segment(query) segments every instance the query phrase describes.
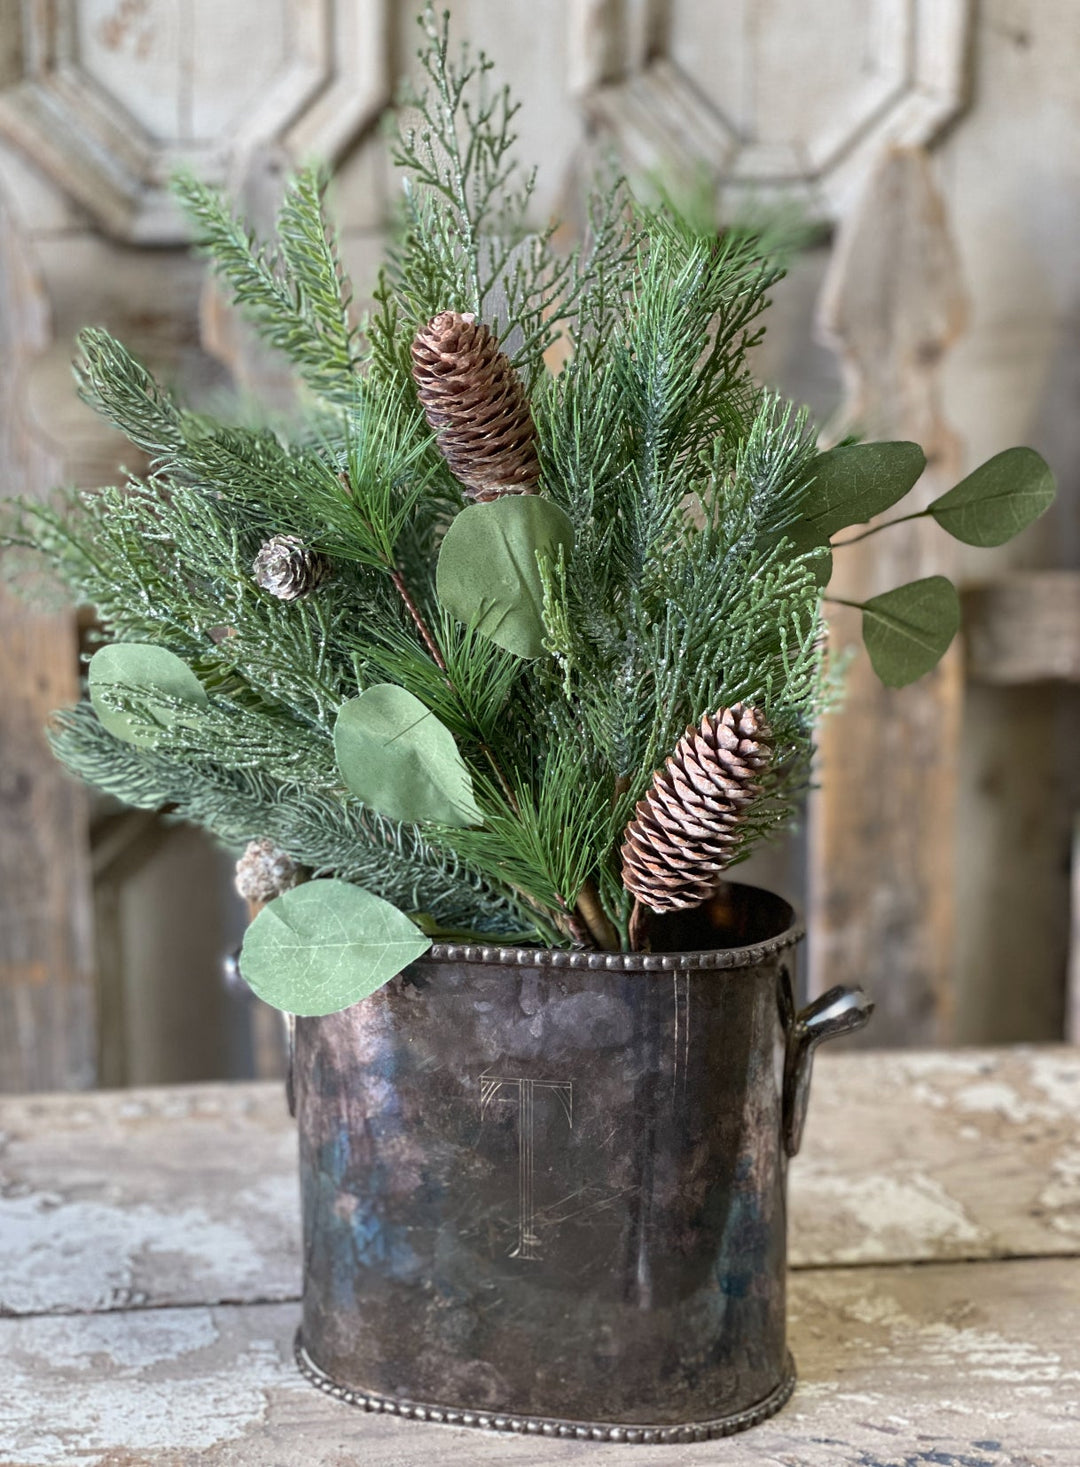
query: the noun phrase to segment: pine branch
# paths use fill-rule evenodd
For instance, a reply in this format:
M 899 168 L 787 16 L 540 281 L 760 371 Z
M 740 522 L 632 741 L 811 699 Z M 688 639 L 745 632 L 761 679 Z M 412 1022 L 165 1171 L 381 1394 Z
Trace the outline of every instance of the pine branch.
M 511 899 L 488 884 L 478 872 L 424 839 L 418 832 L 365 810 L 357 801 L 319 794 L 302 785 L 274 779 L 261 770 L 227 771 L 209 763 L 199 766 L 182 763 L 162 751 L 138 750 L 113 738 L 102 728 L 87 703 L 55 715 L 48 737 L 59 760 L 80 779 L 136 808 L 159 810 L 210 830 L 225 845 L 237 849 L 253 839 L 267 836 L 315 875 L 332 875 L 358 883 L 408 912 L 426 912 L 447 928 L 473 927 L 493 933 L 519 933 L 531 923 Z
M 119 745 L 85 708 L 61 715 L 53 735 L 60 755 L 85 778 L 138 805 L 173 808 L 231 843 L 266 835 L 311 869 L 356 881 L 440 925 L 504 933 L 529 929 L 540 941 L 628 942 L 631 907 L 620 877 L 619 840 L 637 801 L 690 722 L 742 701 L 759 708 L 775 733 L 776 757 L 744 825 L 737 856 L 790 817 L 806 782 L 813 723 L 832 692 L 820 625 L 819 548 L 806 549 L 800 518 L 815 444 L 805 415 L 753 383 L 746 363 L 777 268 L 762 237 L 640 207 L 617 178 L 595 191 L 584 245 L 563 256 L 529 218 L 535 179 L 514 157 L 515 101 L 491 85 L 486 57 L 450 56 L 448 24 L 424 13 L 423 85 L 395 148 L 408 177 L 401 226 L 362 336 L 356 327 L 318 175 L 304 171 L 287 190 L 274 243 L 259 242 L 214 192 L 188 179 L 179 186 L 203 250 L 266 340 L 286 353 L 314 395 L 297 430 L 237 425 L 190 412 L 102 330 L 81 337 L 80 391 L 152 459 L 148 479 L 7 514 L 8 543 L 37 552 L 77 599 L 95 605 L 110 637 L 162 646 L 185 660 L 208 694 L 205 708 L 119 686 L 105 696 L 153 730 L 150 711 L 172 715 L 155 748 Z M 562 506 L 574 527 L 573 549 L 543 566 L 545 652 L 526 663 L 441 608 L 434 574 L 443 534 L 464 501 L 422 417 L 408 354 L 418 325 L 444 310 L 473 311 L 492 328 L 520 375 L 537 430 L 542 474 L 537 490 Z M 332 734 L 340 707 L 373 683 L 389 681 L 409 690 L 446 726 L 471 777 L 483 823 L 463 830 L 396 827 L 344 795 Z M 330 563 L 330 575 L 297 599 L 279 599 L 251 573 L 263 543 L 285 534 Z M 543 352 L 562 333 L 573 351 L 561 374 L 548 376 Z
M 195 230 L 196 243 L 228 286 L 234 300 L 270 345 L 284 352 L 313 391 L 331 401 L 349 405 L 356 399 L 357 373 L 363 357 L 358 332 L 350 321 L 351 290 L 346 285 L 335 240 L 323 210 L 324 181 L 311 169 L 299 172 L 288 187 L 278 221 L 279 250 L 261 243 L 228 208 L 219 194 L 188 173 L 178 177 L 173 187 Z

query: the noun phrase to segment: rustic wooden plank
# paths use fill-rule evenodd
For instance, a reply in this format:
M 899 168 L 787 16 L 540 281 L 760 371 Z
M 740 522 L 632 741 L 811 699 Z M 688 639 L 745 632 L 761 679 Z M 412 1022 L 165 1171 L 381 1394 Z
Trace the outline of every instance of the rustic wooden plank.
M 0 1314 L 111 1310 L 129 1304 L 182 1304 L 298 1297 L 300 1272 L 299 1215 L 295 1128 L 287 1114 L 282 1086 L 217 1085 L 94 1093 L 78 1097 L 11 1098 L 0 1105 Z
M 769 1422 L 725 1443 L 635 1448 L 632 1461 L 662 1467 L 721 1462 L 736 1467 L 1070 1467 L 1080 1455 L 1077 1385 L 1080 1380 L 1080 1338 L 1074 1324 L 1080 1305 L 1080 1261 L 1038 1261 L 809 1272 L 794 1276 L 790 1293 L 791 1340 L 802 1382 L 788 1408 Z M 0 1399 L 0 1442 L 4 1467 L 143 1467 L 361 1467 L 418 1467 L 422 1463 L 532 1467 L 555 1463 L 624 1461 L 626 1447 L 494 1435 L 365 1415 L 318 1392 L 294 1372 L 290 1349 L 298 1312 L 292 1304 L 0 1321 L 6 1387 Z
M 0 1103 L 0 1314 L 111 1310 L 137 1301 L 148 1306 L 291 1299 L 299 1295 L 300 1255 L 295 1133 L 278 1084 L 164 1088 L 88 1095 L 12 1098 Z M 805 1144 L 791 1171 L 790 1237 L 792 1262 L 797 1268 L 1014 1256 L 1080 1255 L 1080 1050 L 1064 1046 L 1015 1051 L 819 1056 Z
M 52 759 L 42 732 L 51 710 L 78 697 L 77 647 L 73 620 L 67 613 L 44 612 L 0 589 L 0 751 L 0 1089 L 49 1089 L 92 1084 L 95 1071 L 94 999 L 90 933 L 85 796 Z M 49 307 L 29 244 L 0 196 L 0 482 L 4 493 L 40 494 L 60 477 L 60 464 L 32 430 L 24 399 L 30 365 L 49 343 Z
M 1080 682 L 1080 571 L 1020 571 L 1006 574 L 985 585 L 973 587 L 964 594 L 965 631 L 968 675 L 983 682 L 1002 685 L 1026 685 L 1049 680 Z
M 905 690 L 884 689 L 861 654 L 848 671 L 843 708 L 822 723 L 818 772 L 822 787 L 812 809 L 809 918 L 812 993 L 836 983 L 862 984 L 871 990 L 879 1008 L 862 1042 L 871 1045 L 944 1041 L 950 1033 L 954 947 L 955 788 L 961 705 L 961 663 L 955 647 L 929 676 Z M 819 307 L 820 330 L 839 352 L 847 381 L 847 400 L 829 435 L 834 441 L 855 426 L 868 437 L 914 439 L 924 447 L 929 467 L 906 509 L 920 507 L 960 476 L 960 445 L 944 419 L 940 402 L 940 363 L 966 321 L 966 300 L 942 202 L 924 152 L 897 148 L 884 156 L 856 208 L 841 228 Z M 907 581 L 953 569 L 951 542 L 932 525 L 918 521 L 837 551 L 830 595 L 857 603 Z M 859 642 L 858 612 L 837 605 L 829 609 L 830 636 L 836 650 Z
M 105 1084 L 178 1082 L 222 1076 L 229 1072 L 227 1003 L 220 979 L 220 958 L 235 939 L 227 861 L 209 838 L 184 828 L 160 826 L 145 816 L 133 818 L 135 830 L 145 827 L 145 837 L 121 864 L 96 859 L 95 880 L 100 1081 Z M 35 359 L 25 381 L 25 409 L 30 431 L 61 466 L 52 477 L 90 487 L 119 480 L 123 465 L 137 474 L 146 468 L 145 457 L 76 397 L 70 364 L 76 333 L 88 320 L 110 329 L 171 386 L 196 405 L 220 386 L 224 375 L 199 346 L 198 301 L 206 274 L 204 263 L 179 251 L 138 251 L 81 232 L 38 240 L 35 251 L 54 323 L 54 345 Z M 72 701 L 79 695 L 72 662 L 72 687 L 49 706 Z M 56 778 L 82 798 L 77 789 L 50 760 Z
M 791 1171 L 790 1237 L 792 1262 L 798 1267 L 1080 1253 L 1080 1049 L 1066 1045 L 1030 1048 L 837 1055 L 822 1054 L 817 1062 L 804 1146 Z
M 1069 942 L 1069 864 L 1074 814 L 1080 807 L 1080 765 L 1073 752 L 1080 746 L 1080 690 L 1064 684 L 1000 687 L 971 682 L 966 687 L 963 737 L 964 763 L 959 822 L 963 843 L 957 864 L 958 922 L 956 1043 L 988 1044 L 1061 1040 L 1064 1034 L 1065 989 Z

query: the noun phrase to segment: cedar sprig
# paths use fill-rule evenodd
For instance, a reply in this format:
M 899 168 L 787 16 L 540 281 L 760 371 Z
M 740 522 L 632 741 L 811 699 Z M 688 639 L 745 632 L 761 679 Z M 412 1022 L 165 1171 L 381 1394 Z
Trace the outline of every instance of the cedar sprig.
M 220 194 L 190 174 L 180 174 L 175 185 L 179 200 L 193 226 L 197 247 L 208 256 L 238 305 L 269 343 L 287 356 L 309 387 L 326 399 L 347 405 L 354 401 L 364 352 L 358 328 L 351 318 L 352 294 L 341 264 L 337 242 L 323 206 L 327 179 L 318 170 L 300 169 L 287 187 L 277 223 L 277 247 L 259 243 L 246 223 L 227 207 Z

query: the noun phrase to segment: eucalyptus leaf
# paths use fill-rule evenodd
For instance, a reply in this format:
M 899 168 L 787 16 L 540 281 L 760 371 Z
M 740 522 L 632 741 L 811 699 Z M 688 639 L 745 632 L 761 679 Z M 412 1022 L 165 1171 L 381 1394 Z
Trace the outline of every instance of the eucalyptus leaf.
M 240 957 L 241 975 L 259 998 L 291 1014 L 314 1016 L 337 1012 L 371 995 L 430 947 L 430 939 L 394 906 L 365 889 L 337 879 L 317 879 L 288 890 L 264 907 L 247 929 Z
M 803 514 L 827 537 L 846 527 L 865 522 L 894 505 L 910 491 L 925 468 L 925 457 L 919 445 L 911 442 L 897 441 L 840 446 L 820 455 L 809 468 L 812 479 L 802 506 Z
M 508 495 L 491 502 L 467 507 L 454 518 L 443 539 L 436 574 L 436 589 L 441 604 L 453 615 L 511 653 L 527 659 L 536 658 L 544 651 L 543 587 L 537 558 L 555 559 L 560 547 L 569 552 L 573 545 L 573 530 L 567 515 L 552 502 L 534 495 Z
M 394 684 L 378 684 L 341 706 L 335 723 L 334 742 L 338 769 L 348 789 L 373 809 L 396 820 L 409 823 L 430 822 L 461 828 L 482 823 L 483 818 L 475 802 L 471 777 L 449 729 L 414 695 Z
M 960 605 L 956 589 L 945 576 L 933 576 L 908 583 L 863 603 L 863 637 L 875 673 L 886 686 L 901 687 L 916 680 L 931 670 L 945 653 L 958 629 L 960 621 Z
M 206 706 L 208 696 L 195 674 L 183 660 L 166 649 L 152 644 L 134 643 L 117 643 L 100 648 L 90 660 L 88 677 L 90 698 L 101 724 L 117 738 L 144 748 L 159 743 L 164 732 L 176 723 L 179 716 L 174 708 L 155 703 L 154 693 L 164 694 L 170 700 L 180 699 L 195 706 Z M 138 696 L 145 709 L 145 718 L 134 712 L 116 708 L 108 696 L 110 690 Z
M 1040 455 L 1029 447 L 1014 447 L 995 455 L 931 504 L 928 509 L 940 526 L 955 538 L 967 544 L 980 547 L 992 547 L 1005 543 L 1039 517 L 1053 501 L 1056 487 L 1052 471 Z

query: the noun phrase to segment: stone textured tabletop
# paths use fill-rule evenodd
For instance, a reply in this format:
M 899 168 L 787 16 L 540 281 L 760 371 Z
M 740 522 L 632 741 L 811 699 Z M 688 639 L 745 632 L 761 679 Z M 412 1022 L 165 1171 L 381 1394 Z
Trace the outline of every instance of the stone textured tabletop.
M 801 1382 L 791 1405 L 765 1426 L 723 1443 L 639 1448 L 507 1438 L 368 1416 L 320 1394 L 296 1374 L 290 1357 L 299 1282 L 299 1242 L 293 1130 L 278 1087 L 246 1084 L 0 1100 L 0 1467 L 180 1467 L 412 1467 L 419 1463 L 528 1464 L 571 1462 L 768 1464 L 772 1467 L 1078 1467 L 1080 1456 L 1080 1049 L 1056 1048 L 821 1056 L 805 1146 L 792 1171 L 790 1322 Z

